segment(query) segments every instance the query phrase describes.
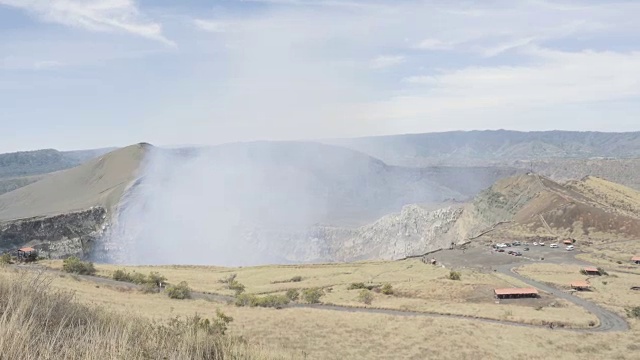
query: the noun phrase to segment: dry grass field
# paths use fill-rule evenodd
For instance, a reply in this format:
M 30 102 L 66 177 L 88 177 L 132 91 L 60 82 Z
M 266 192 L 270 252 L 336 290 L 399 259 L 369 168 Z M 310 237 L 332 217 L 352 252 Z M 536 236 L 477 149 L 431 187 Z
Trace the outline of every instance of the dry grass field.
M 77 301 L 122 313 L 162 321 L 178 316 L 190 316 L 196 313 L 211 318 L 218 308 L 235 319 L 230 326 L 230 332 L 243 337 L 266 353 L 279 354 L 289 354 L 295 359 L 415 359 L 435 358 L 440 359 L 547 359 L 551 354 L 558 359 L 582 359 L 586 357 L 608 359 L 636 359 L 640 346 L 640 321 L 631 321 L 631 332 L 597 334 L 486 323 L 471 319 L 435 318 L 340 312 L 318 309 L 290 308 L 278 310 L 267 308 L 240 308 L 230 305 L 201 300 L 172 300 L 162 294 L 144 294 L 138 291 L 122 287 L 97 285 L 72 275 L 52 275 L 51 286 L 74 292 Z M 331 266 L 319 266 L 328 273 L 346 272 L 347 266 L 339 266 L 331 271 Z M 240 268 L 238 278 L 243 281 Z M 168 271 L 166 276 L 176 276 Z M 0 276 L 7 276 L 5 269 Z
M 513 278 L 497 274 L 483 273 L 468 269 L 461 270 L 461 281 L 447 279 L 450 270 L 436 266 L 427 265 L 418 260 L 389 262 L 363 262 L 359 263 L 228 268 L 196 266 L 152 266 L 128 267 L 109 265 L 96 265 L 99 275 L 110 278 L 116 269 L 146 273 L 156 271 L 166 276 L 171 283 L 186 281 L 194 291 L 234 295 L 219 280 L 231 274 L 237 274 L 236 280 L 246 286 L 246 292 L 255 294 L 284 293 L 287 289 L 323 288 L 325 294 L 320 301 L 324 303 L 356 307 L 369 307 L 456 315 L 537 324 L 549 322 L 560 323 L 570 327 L 589 327 L 590 322 L 598 322 L 597 318 L 574 304 L 543 294 L 540 299 L 517 301 L 506 301 L 496 304 L 492 289 L 508 287 L 529 287 Z M 359 290 L 348 290 L 349 285 L 359 282 L 371 285 L 390 283 L 394 290 L 394 296 L 373 292 L 373 302 L 368 306 L 358 300 Z M 44 264 L 54 268 L 61 268 L 61 261 L 49 261 Z M 285 282 L 295 276 L 299 276 L 303 279 L 298 282 Z

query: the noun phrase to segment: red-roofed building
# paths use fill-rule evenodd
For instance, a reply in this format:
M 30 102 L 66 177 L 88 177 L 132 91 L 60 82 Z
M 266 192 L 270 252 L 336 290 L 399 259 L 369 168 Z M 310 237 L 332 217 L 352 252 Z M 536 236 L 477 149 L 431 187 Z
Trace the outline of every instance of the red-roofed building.
M 640 265 L 640 256 L 636 256 L 632 257 L 631 261 L 636 264 Z
M 599 270 L 595 267 L 585 267 L 582 269 L 585 274 L 590 275 L 601 275 L 600 270 Z
M 533 288 L 499 288 L 494 290 L 495 296 L 500 299 L 518 298 L 529 297 L 538 297 L 538 293 L 537 289 Z
M 582 281 L 575 281 L 570 284 L 571 288 L 577 290 L 588 290 L 592 287 L 591 286 L 587 281 L 580 280 Z

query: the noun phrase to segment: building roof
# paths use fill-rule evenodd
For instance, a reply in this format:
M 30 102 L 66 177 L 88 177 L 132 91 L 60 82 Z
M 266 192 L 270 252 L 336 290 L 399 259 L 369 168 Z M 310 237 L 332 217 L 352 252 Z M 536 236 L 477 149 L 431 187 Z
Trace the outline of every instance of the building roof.
M 35 251 L 35 249 L 31 247 L 22 247 L 24 248 L 20 248 L 19 251 L 24 252 L 30 252 Z
M 533 288 L 500 288 L 498 289 L 494 289 L 495 294 L 498 295 L 525 295 L 538 294 L 538 293 L 537 289 Z
M 584 267 L 583 270 L 587 272 L 601 272 L 595 267 Z
M 584 288 L 586 288 L 590 287 L 590 284 L 587 282 L 583 280 L 579 281 L 575 281 L 570 283 L 571 287 Z
M 631 261 L 640 261 L 640 256 L 635 256 L 633 257 L 632 257 Z
M 574 243 L 570 240 L 564 240 L 563 243 L 566 244 L 571 244 Z

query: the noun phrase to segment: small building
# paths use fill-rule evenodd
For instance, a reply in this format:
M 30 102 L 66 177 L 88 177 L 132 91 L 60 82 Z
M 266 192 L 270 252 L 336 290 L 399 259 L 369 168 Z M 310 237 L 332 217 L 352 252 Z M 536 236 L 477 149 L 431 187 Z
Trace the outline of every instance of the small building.
M 640 256 L 635 256 L 631 258 L 631 261 L 636 264 L 639 265 L 640 265 Z
M 17 250 L 17 257 L 18 261 L 23 261 L 27 262 L 30 261 L 35 261 L 37 258 L 37 250 L 31 247 L 24 247 Z
M 573 241 L 571 240 L 565 240 L 564 239 L 563 244 L 568 245 L 574 244 L 573 243 Z
M 571 288 L 575 290 L 582 291 L 586 290 L 590 290 L 591 286 L 587 281 L 582 280 L 580 281 L 575 281 L 570 284 Z
M 500 288 L 498 289 L 494 289 L 495 296 L 499 299 L 524 298 L 537 298 L 539 295 L 537 289 L 533 288 Z
M 589 275 L 601 275 L 600 270 L 597 269 L 599 268 L 593 267 L 585 267 L 582 269 L 584 274 Z

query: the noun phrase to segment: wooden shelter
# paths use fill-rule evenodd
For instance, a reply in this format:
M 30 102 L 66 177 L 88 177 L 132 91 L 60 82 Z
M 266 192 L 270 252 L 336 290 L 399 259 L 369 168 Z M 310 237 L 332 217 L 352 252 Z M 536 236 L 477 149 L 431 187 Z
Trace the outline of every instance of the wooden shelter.
M 582 269 L 585 274 L 590 275 L 601 275 L 600 270 L 599 270 L 595 267 L 585 267 Z
M 640 265 L 640 256 L 635 256 L 631 258 L 631 261 L 636 264 Z
M 574 244 L 573 243 L 573 241 L 571 240 L 565 240 L 564 239 L 563 244 L 568 245 Z
M 23 261 L 27 262 L 30 261 L 35 261 L 37 258 L 37 250 L 31 247 L 24 247 L 17 250 L 17 257 L 18 261 Z
M 579 281 L 575 281 L 570 283 L 571 288 L 577 290 L 581 291 L 586 290 L 590 290 L 591 286 L 587 281 L 581 280 Z
M 539 296 L 537 289 L 533 288 L 499 288 L 494 290 L 495 296 L 499 299 L 522 298 L 535 298 Z

